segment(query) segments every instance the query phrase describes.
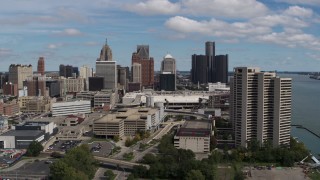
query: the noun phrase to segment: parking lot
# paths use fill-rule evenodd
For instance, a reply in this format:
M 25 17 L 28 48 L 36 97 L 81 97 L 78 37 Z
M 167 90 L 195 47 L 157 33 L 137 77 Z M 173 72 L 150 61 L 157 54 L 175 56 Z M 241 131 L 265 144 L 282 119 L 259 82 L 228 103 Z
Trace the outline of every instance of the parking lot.
M 105 141 L 97 141 L 99 142 L 94 142 L 90 144 L 89 143 L 89 147 L 93 155 L 96 156 L 105 157 L 112 153 L 111 152 L 113 147 L 112 143 Z
M 50 151 L 54 152 L 55 151 L 59 151 L 64 152 L 79 145 L 82 142 L 79 140 L 75 140 L 77 141 L 73 140 L 74 141 L 69 140 L 70 141 L 66 140 L 58 140 L 60 141 L 55 141 L 53 144 L 49 146 L 47 150 Z
M 293 180 L 310 179 L 303 173 L 303 169 L 299 167 L 296 167 L 292 168 L 272 168 L 271 170 L 265 169 L 260 169 L 262 170 L 256 169 L 252 169 L 252 177 L 248 177 L 247 179 L 251 180 L 267 180 L 271 179 L 278 180 Z

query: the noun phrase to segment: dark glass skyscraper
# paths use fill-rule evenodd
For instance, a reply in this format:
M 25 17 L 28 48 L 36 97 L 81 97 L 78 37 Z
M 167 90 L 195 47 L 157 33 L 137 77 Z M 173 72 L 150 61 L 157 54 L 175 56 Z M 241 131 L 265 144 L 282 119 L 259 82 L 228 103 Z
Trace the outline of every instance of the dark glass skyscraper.
M 215 56 L 215 60 L 216 74 L 216 82 L 227 83 L 228 81 L 228 54 L 224 55 L 219 55 Z
M 214 82 L 216 78 L 215 75 L 215 69 L 216 71 L 215 62 L 215 42 L 206 42 L 205 45 L 206 54 L 207 58 L 208 77 L 208 82 Z
M 205 49 L 206 55 L 192 55 L 192 64 L 191 77 L 192 81 L 194 84 L 201 83 L 217 83 L 215 82 L 227 83 L 228 81 L 228 55 L 215 55 L 215 42 L 206 42 L 205 45 Z
M 196 84 L 199 82 L 200 84 L 207 83 L 208 83 L 208 75 L 207 60 L 207 56 L 203 55 L 198 55 L 194 54 L 193 56 L 192 54 L 192 63 L 191 78 L 193 83 Z

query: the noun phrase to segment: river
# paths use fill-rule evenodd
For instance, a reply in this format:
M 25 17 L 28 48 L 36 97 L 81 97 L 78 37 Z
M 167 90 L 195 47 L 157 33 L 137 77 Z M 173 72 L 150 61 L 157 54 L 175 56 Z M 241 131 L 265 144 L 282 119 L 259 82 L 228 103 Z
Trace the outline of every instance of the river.
M 289 74 L 279 74 L 279 76 L 284 77 L 288 77 L 292 78 L 292 124 L 300 124 L 318 134 L 320 134 L 320 80 L 316 80 L 312 79 L 305 75 Z M 317 157 L 320 152 L 320 139 L 307 131 L 303 129 L 292 127 L 292 131 L 291 133 L 293 137 L 298 137 L 298 141 L 303 142 L 312 153 Z

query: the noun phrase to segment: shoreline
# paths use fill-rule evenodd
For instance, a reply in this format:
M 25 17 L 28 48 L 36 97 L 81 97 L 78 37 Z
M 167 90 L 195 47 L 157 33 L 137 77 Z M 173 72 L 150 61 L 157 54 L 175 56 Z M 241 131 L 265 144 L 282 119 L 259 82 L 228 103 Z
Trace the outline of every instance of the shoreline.
M 307 131 L 320 139 L 320 135 L 319 135 L 311 130 L 307 128 L 302 125 L 293 124 L 290 126 L 295 127 L 301 129 L 303 129 Z

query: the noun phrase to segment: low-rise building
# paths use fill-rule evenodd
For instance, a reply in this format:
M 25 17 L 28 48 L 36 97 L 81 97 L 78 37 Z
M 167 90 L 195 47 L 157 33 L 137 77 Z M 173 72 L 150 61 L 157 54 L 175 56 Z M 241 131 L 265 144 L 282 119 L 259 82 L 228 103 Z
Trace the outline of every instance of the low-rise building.
M 117 94 L 111 91 L 107 92 L 99 92 L 94 95 L 94 107 L 100 107 L 109 106 L 109 109 L 112 109 L 114 106 L 116 102 L 117 98 Z
M 6 103 L 0 102 L 0 114 L 7 116 L 12 116 L 20 112 L 20 110 L 19 105 L 16 100 L 14 100 Z
M 115 112 L 113 112 L 95 121 L 93 125 L 93 131 L 95 135 L 99 135 L 103 136 L 112 137 L 118 135 L 118 137 L 135 135 L 138 130 L 143 131 L 152 131 L 156 130 L 163 119 L 163 108 L 157 109 L 159 108 L 135 108 L 127 109 L 119 109 Z
M 77 126 L 68 126 L 61 128 L 61 129 L 57 135 L 56 134 L 56 139 L 59 140 L 79 140 L 82 136 L 83 132 L 84 134 L 85 128 L 83 126 L 79 126 L 79 125 Z
M 191 121 L 186 121 L 184 125 L 178 129 L 177 133 L 174 137 L 174 146 L 177 148 L 185 149 L 189 149 L 196 153 L 206 153 L 210 152 L 210 138 L 212 134 L 212 124 L 210 121 L 204 120 L 195 120 Z
M 6 82 L 6 84 L 5 82 L 2 86 L 4 96 L 5 95 L 18 96 L 18 85 L 16 84 L 14 84 Z
M 18 102 L 19 102 L 19 106 L 21 111 L 27 113 L 45 113 L 50 111 L 51 109 L 52 99 L 49 97 L 39 96 L 41 97 L 30 96 L 26 96 L 24 97 L 19 97 Z
M 58 116 L 70 115 L 75 114 L 86 114 L 91 113 L 91 106 L 90 101 L 72 101 L 68 102 L 57 102 L 52 104 L 52 115 L 53 117 Z
M 45 132 L 41 130 L 10 130 L 12 131 L 5 132 L 5 133 L 0 135 L 0 149 L 9 148 L 23 149 L 27 149 L 30 143 L 34 141 L 41 142 L 43 142 L 45 139 Z

